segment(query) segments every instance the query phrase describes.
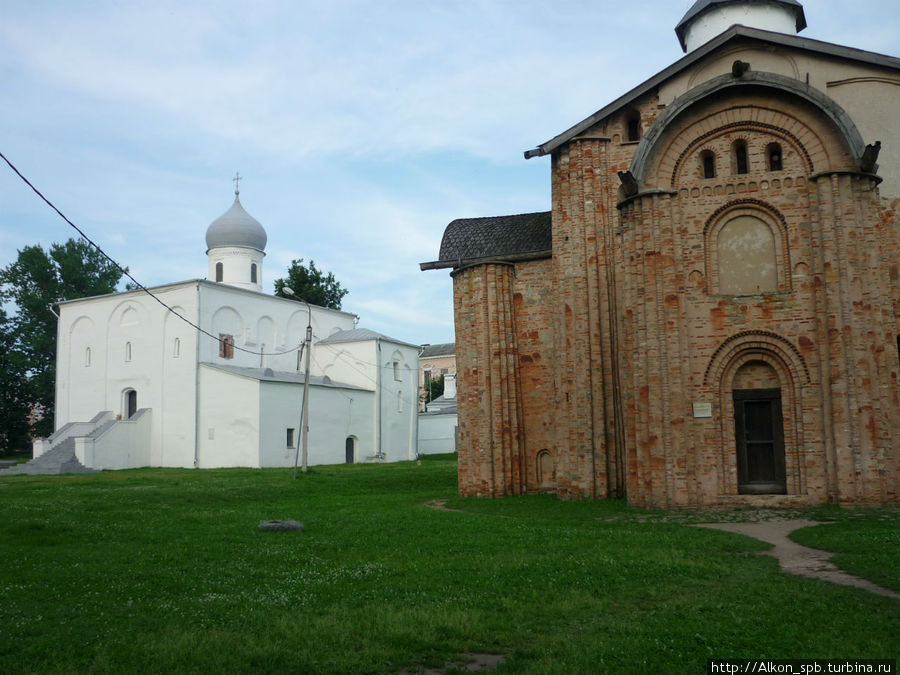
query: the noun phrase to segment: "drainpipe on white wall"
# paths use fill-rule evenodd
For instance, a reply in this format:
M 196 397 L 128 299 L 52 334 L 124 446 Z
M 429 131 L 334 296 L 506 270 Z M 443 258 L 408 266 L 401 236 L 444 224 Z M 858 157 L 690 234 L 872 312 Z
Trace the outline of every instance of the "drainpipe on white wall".
M 418 356 L 415 369 L 409 368 L 411 384 L 411 389 L 412 399 L 410 407 L 410 425 L 409 442 L 408 459 L 412 460 L 418 457 L 417 439 L 418 431 L 418 379 L 419 373 Z
M 382 390 L 382 376 L 381 371 L 383 366 L 381 355 L 381 342 L 380 338 L 376 338 L 376 365 L 377 363 L 376 376 L 375 407 L 376 444 L 375 453 L 376 458 L 380 458 L 382 453 L 381 420 Z
M 194 468 L 199 468 L 200 408 L 200 342 L 203 334 L 195 330 L 195 359 L 194 363 L 195 375 L 195 404 L 194 408 L 195 426 L 194 458 L 193 462 Z M 201 298 L 200 284 L 198 282 L 196 286 L 197 296 L 197 321 L 198 325 L 202 325 Z
M 60 315 L 55 312 L 53 307 L 55 303 L 51 303 L 47 306 L 50 311 L 57 319 L 56 334 L 56 340 L 57 350 L 54 356 L 57 362 L 59 361 L 61 324 Z M 58 384 L 59 380 L 58 372 L 54 384 L 54 432 L 58 429 L 57 421 L 59 417 L 59 388 Z M 67 404 L 67 417 L 68 419 L 69 407 Z M 71 355 L 67 362 L 71 360 Z

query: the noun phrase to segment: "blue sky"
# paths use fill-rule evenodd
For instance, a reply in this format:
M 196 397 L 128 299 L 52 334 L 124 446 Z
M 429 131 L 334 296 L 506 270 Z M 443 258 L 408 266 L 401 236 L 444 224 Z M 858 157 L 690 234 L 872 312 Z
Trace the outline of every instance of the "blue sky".
M 549 158 L 524 160 L 522 153 L 561 132 L 682 56 L 673 29 L 693 0 L 545 0 L 408 0 L 98 1 L 0 0 L 0 150 L 58 207 L 146 286 L 206 276 L 205 235 L 208 224 L 228 209 L 233 198 L 232 175 L 241 171 L 241 203 L 269 232 L 263 279 L 266 292 L 294 258 L 312 259 L 350 290 L 342 308 L 360 315 L 361 325 L 416 344 L 453 341 L 452 284 L 446 271 L 419 272 L 418 262 L 436 260 L 443 229 L 454 218 L 520 213 L 550 209 Z M 892 0 L 804 0 L 808 27 L 801 35 L 900 57 L 900 7 Z M 0 266 L 6 266 L 25 245 L 59 243 L 76 234 L 4 165 L 0 163 Z

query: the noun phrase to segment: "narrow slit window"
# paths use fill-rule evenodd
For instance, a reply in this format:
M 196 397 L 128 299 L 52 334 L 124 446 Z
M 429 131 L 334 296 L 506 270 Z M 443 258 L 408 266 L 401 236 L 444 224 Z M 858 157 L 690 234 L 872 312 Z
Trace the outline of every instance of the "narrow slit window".
M 294 448 L 295 428 L 286 428 L 286 448 Z
M 766 149 L 768 171 L 781 171 L 783 167 L 783 158 L 781 145 L 777 143 L 770 143 Z
M 215 268 L 215 282 L 223 282 L 223 262 L 217 262 Z
M 126 342 L 125 347 L 125 362 L 132 362 L 132 342 Z
M 90 367 L 91 365 L 91 359 L 92 355 L 90 346 L 89 348 L 88 346 L 85 351 L 84 364 L 85 367 Z
M 716 175 L 716 160 L 715 155 L 711 150 L 706 150 L 700 153 L 701 170 L 703 177 L 707 179 L 714 178 Z
M 254 264 L 251 264 L 250 275 L 250 279 L 251 283 L 257 283 L 257 267 L 256 263 L 252 263 Z
M 180 358 L 180 351 L 181 345 L 180 338 L 175 337 L 173 347 L 173 358 Z
M 745 141 L 739 140 L 734 143 L 733 150 L 736 174 L 748 174 L 748 162 L 747 145 Z
M 639 141 L 641 136 L 641 122 L 639 113 L 633 110 L 626 119 L 626 135 L 627 141 L 632 142 Z

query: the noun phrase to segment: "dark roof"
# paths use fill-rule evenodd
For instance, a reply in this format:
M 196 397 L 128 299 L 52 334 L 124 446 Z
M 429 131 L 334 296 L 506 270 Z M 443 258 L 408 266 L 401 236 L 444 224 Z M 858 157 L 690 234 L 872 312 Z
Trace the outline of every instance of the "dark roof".
M 420 354 L 420 358 L 430 358 L 438 356 L 446 356 L 455 355 L 455 343 L 441 343 L 443 344 L 424 345 L 421 353 Z
M 355 328 L 355 329 L 339 331 L 317 342 L 317 344 L 323 345 L 356 342 L 362 342 L 372 340 L 385 340 L 396 344 L 418 348 L 418 346 L 392 338 L 388 336 L 366 328 Z
M 622 96 L 616 99 L 584 120 L 534 149 L 525 151 L 525 159 L 549 154 L 567 142 L 609 116 L 627 106 L 636 99 L 645 94 L 730 41 L 738 39 L 750 39 L 776 45 L 795 48 L 811 52 L 860 62 L 896 70 L 900 70 L 900 59 L 875 53 L 802 37 L 735 25 L 717 37 L 691 52 Z
M 551 213 L 547 211 L 526 214 L 454 220 L 446 227 L 440 249 L 439 260 L 432 263 L 421 263 L 421 269 L 432 269 L 461 266 L 479 261 L 496 260 L 517 260 L 544 257 L 548 257 L 552 251 Z
M 420 414 L 434 415 L 439 414 L 458 414 L 458 404 L 456 398 L 448 399 L 442 395 L 425 404 L 426 411 Z
M 685 39 L 685 34 L 688 23 L 694 18 L 711 6 L 731 4 L 746 4 L 747 0 L 697 0 L 684 16 L 675 28 L 676 35 L 677 35 L 683 50 L 687 50 Z M 786 5 L 795 13 L 796 27 L 797 33 L 807 27 L 803 6 L 796 0 L 756 0 L 761 3 Z
M 270 368 L 243 367 L 209 362 L 201 362 L 201 365 L 221 371 L 261 381 L 301 384 L 305 381 L 304 373 L 293 371 L 275 371 Z M 371 390 L 345 383 L 332 381 L 329 376 L 314 376 L 310 375 L 310 386 L 316 386 L 367 391 Z

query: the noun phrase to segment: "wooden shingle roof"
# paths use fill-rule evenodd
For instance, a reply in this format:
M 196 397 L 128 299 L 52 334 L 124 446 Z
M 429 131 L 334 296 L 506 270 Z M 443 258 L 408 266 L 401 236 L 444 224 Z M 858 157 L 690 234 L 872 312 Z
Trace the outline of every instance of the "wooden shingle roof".
M 452 267 L 460 267 L 478 262 L 523 260 L 550 256 L 552 251 L 551 212 L 544 212 L 454 220 L 446 227 L 440 248 L 439 260 L 420 264 L 421 270 Z

